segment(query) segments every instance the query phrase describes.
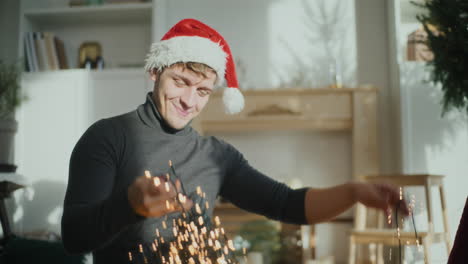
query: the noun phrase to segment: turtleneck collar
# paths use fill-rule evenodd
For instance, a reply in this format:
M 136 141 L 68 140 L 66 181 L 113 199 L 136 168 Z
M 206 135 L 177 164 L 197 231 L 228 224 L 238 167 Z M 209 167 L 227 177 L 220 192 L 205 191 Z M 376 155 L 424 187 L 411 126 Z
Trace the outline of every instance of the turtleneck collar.
M 191 121 L 183 128 L 179 130 L 173 128 L 168 125 L 161 115 L 153 99 L 153 93 L 149 92 L 146 98 L 146 102 L 138 107 L 137 112 L 141 119 L 147 126 L 161 130 L 165 134 L 181 136 L 186 135 L 192 131 L 191 125 Z

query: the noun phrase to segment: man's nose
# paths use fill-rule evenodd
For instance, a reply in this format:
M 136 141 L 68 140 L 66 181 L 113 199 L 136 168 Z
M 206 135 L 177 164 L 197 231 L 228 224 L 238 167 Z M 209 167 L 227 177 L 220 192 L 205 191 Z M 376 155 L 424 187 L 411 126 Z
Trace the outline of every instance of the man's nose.
M 185 107 L 189 108 L 195 106 L 196 102 L 196 87 L 190 86 L 192 87 L 187 87 L 181 97 L 181 101 Z

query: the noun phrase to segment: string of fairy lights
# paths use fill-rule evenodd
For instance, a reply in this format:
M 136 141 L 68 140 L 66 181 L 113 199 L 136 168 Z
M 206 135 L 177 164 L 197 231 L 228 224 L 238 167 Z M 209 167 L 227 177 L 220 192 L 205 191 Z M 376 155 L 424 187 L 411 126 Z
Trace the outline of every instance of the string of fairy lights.
M 210 207 L 209 203 L 206 199 L 206 193 L 198 186 L 195 193 L 191 198 L 194 204 L 191 210 L 185 210 L 183 205 L 187 202 L 186 197 L 189 197 L 182 182 L 177 174 L 173 163 L 169 161 L 170 172 L 166 173 L 164 182 L 158 177 L 152 177 L 149 171 L 145 171 L 145 176 L 153 179 L 154 186 L 160 187 L 163 183 L 165 191 L 170 192 L 171 185 L 177 192 L 175 201 L 182 211 L 179 217 L 172 219 L 172 223 L 169 223 L 167 214 L 161 223 L 161 227 L 155 229 L 155 238 L 149 247 L 139 244 L 137 252 L 128 252 L 128 258 L 131 263 L 139 263 L 150 264 L 154 263 L 167 264 L 237 264 L 238 262 L 235 257 L 235 253 L 236 249 L 232 240 L 228 238 L 224 229 L 221 225 L 221 219 L 216 215 L 213 223 L 207 212 Z M 162 231 L 168 231 L 169 229 L 174 237 L 169 241 L 165 241 Z M 166 208 L 171 211 L 175 210 L 175 205 L 166 200 Z M 176 187 L 176 181 L 180 182 L 180 189 Z M 243 249 L 244 258 L 247 250 Z
M 396 236 L 398 240 L 398 262 L 399 264 L 403 263 L 402 245 L 401 232 L 402 228 L 400 226 L 400 219 L 398 213 L 402 208 L 401 208 L 404 202 L 409 200 L 408 208 L 411 219 L 412 226 L 414 231 L 415 241 L 419 252 L 422 251 L 420 242 L 420 238 L 417 231 L 414 215 L 414 211 L 416 203 L 415 202 L 415 196 L 413 195 L 408 199 L 406 196 L 403 200 L 403 189 L 401 186 L 399 189 L 399 200 L 395 207 L 395 224 Z M 392 224 L 392 215 L 391 213 L 387 215 L 387 220 L 389 225 Z M 389 260 L 392 261 L 392 247 L 389 250 Z M 407 239 L 406 244 L 408 245 L 411 243 Z

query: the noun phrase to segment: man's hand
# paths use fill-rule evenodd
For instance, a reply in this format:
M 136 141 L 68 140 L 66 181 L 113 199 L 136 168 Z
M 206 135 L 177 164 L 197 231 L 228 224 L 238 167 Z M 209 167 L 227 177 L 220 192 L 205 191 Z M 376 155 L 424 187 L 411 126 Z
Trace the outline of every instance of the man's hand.
M 181 186 L 180 182 L 176 181 L 175 189 L 172 183 L 163 177 L 152 177 L 149 172 L 145 172 L 145 176 L 138 177 L 128 188 L 128 199 L 130 204 L 137 214 L 147 217 L 159 217 L 177 211 L 182 211 L 182 209 L 189 210 L 194 203 L 184 195 L 179 193 Z
M 356 201 L 361 203 L 366 206 L 383 210 L 388 214 L 391 214 L 392 209 L 399 208 L 404 214 L 409 215 L 409 210 L 406 203 L 404 199 L 400 201 L 400 194 L 398 189 L 394 186 L 389 184 L 381 183 L 353 183 L 354 187 L 354 193 Z
M 359 202 L 366 206 L 384 210 L 387 214 L 391 214 L 391 209 L 397 207 L 405 214 L 408 215 L 409 211 L 405 201 L 400 201 L 399 191 L 391 185 L 387 184 L 378 184 L 355 182 L 348 183 L 328 188 L 311 188 L 307 191 L 305 201 L 305 211 L 307 220 L 309 224 L 315 224 L 332 219 L 351 207 L 357 202 Z

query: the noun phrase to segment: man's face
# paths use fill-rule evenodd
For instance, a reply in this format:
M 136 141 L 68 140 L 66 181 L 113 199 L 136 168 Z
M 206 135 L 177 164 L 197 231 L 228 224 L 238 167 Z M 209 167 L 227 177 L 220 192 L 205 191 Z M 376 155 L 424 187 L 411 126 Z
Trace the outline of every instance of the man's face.
M 207 103 L 210 95 L 212 93 L 216 79 L 216 73 L 209 71 L 205 73 L 207 78 L 181 66 L 176 65 L 167 68 L 160 74 L 154 71 L 151 74 L 151 78 L 155 83 L 153 94 L 153 98 L 162 117 L 171 128 L 178 129 L 182 129 L 194 118 L 200 113 Z

